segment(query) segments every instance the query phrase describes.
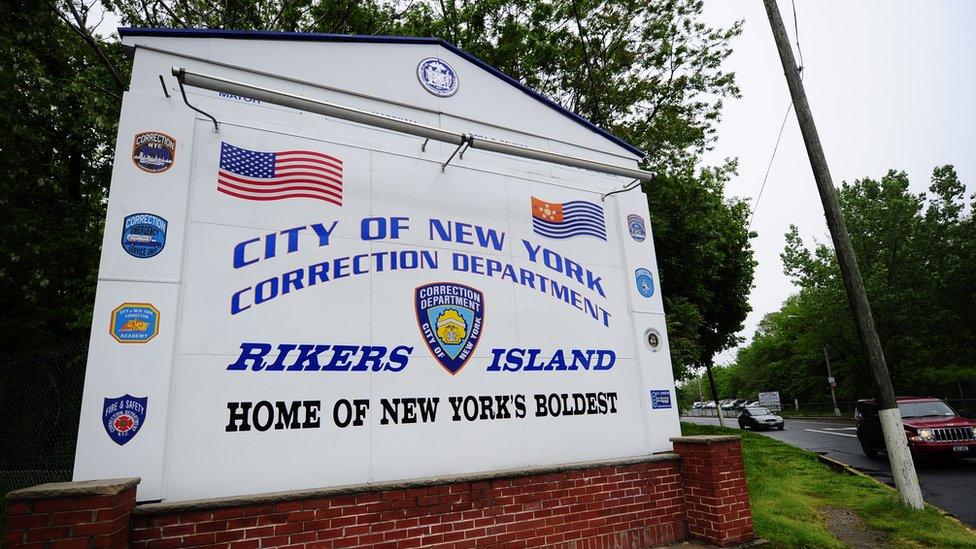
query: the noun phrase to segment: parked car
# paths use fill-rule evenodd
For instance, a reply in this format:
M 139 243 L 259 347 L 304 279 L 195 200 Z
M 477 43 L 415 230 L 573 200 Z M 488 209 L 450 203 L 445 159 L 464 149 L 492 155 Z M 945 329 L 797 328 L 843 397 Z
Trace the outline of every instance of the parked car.
M 896 401 L 901 415 L 910 450 L 914 456 L 976 457 L 976 420 L 962 418 L 941 399 L 928 397 L 898 397 Z M 872 399 L 864 399 L 858 401 L 855 413 L 857 420 L 857 436 L 865 456 L 877 457 L 879 450 L 886 449 L 876 402 Z
M 781 430 L 785 429 L 785 420 L 780 416 L 776 415 L 767 408 L 760 406 L 751 406 L 742 409 L 738 417 L 738 423 L 740 428 L 744 430 L 750 428 L 756 429 L 761 428 L 771 429 L 774 428 Z

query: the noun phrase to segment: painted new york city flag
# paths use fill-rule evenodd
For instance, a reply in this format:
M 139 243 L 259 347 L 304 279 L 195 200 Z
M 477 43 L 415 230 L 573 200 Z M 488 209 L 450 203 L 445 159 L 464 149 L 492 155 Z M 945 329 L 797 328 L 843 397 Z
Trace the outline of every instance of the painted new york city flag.
M 546 201 L 531 196 L 533 224 L 533 231 L 540 236 L 556 239 L 566 239 L 575 237 L 590 236 L 606 241 L 607 239 L 603 208 L 597 204 L 582 200 L 578 200 L 561 203 Z

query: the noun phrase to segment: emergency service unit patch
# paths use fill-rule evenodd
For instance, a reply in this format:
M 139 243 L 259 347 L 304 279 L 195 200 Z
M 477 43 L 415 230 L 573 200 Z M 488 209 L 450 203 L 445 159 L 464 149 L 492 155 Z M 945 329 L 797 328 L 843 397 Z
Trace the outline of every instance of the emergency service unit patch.
M 105 398 L 103 408 L 103 425 L 112 441 L 121 446 L 133 439 L 140 430 L 145 420 L 146 414 L 148 397 L 136 397 L 126 394 L 117 398 Z
M 150 258 L 160 253 L 165 245 L 168 221 L 159 216 L 147 213 L 138 213 L 124 217 L 121 247 L 131 256 L 143 259 Z
M 136 167 L 146 172 L 156 174 L 164 172 L 171 168 L 175 161 L 176 143 L 175 138 L 160 132 L 143 132 L 135 135 L 133 146 L 132 159 Z
M 479 290 L 465 285 L 447 282 L 437 282 L 415 288 L 415 310 L 421 334 L 435 359 L 451 374 L 455 375 L 462 369 L 477 347 L 483 329 L 484 317 L 484 294 Z

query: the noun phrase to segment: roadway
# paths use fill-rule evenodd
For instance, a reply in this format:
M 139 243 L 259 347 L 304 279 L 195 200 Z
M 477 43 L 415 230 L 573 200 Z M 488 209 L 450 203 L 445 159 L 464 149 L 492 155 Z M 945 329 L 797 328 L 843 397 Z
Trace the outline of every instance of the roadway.
M 866 457 L 862 452 L 855 434 L 854 422 L 850 420 L 805 420 L 787 418 L 784 430 L 756 431 L 763 434 L 795 446 L 818 453 L 847 464 L 889 485 L 894 486 L 887 458 L 883 453 L 876 459 Z M 924 499 L 950 513 L 972 528 L 976 526 L 976 459 L 916 460 L 916 467 Z M 718 425 L 718 418 L 692 417 L 682 417 L 682 421 L 707 425 Z M 726 419 L 727 426 L 738 429 L 736 418 Z

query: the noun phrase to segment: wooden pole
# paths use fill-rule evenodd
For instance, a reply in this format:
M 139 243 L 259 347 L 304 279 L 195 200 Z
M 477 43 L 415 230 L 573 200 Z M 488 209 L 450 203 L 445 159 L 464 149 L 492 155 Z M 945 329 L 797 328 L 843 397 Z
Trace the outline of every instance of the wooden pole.
M 825 212 L 826 220 L 833 242 L 849 302 L 853 313 L 862 352 L 869 367 L 894 480 L 904 505 L 917 509 L 923 508 L 924 504 L 884 356 L 854 252 L 837 198 L 823 150 L 784 25 L 775 0 L 763 0 L 792 98 L 802 135 Z

